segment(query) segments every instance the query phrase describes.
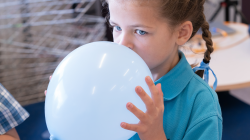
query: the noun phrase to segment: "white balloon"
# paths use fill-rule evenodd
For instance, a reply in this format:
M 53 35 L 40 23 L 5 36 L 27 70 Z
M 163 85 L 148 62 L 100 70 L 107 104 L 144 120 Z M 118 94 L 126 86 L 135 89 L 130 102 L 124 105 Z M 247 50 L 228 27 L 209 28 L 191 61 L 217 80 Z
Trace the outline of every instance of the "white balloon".
M 150 70 L 142 58 L 129 48 L 112 42 L 106 42 L 96 42 L 84 45 L 78 48 L 65 57 L 56 69 L 49 84 L 45 104 L 45 113 L 47 126 L 51 136 L 51 140 L 126 140 L 133 136 L 136 132 L 123 129 L 120 125 L 123 122 L 134 124 L 139 122 L 138 118 L 126 108 L 126 103 L 131 102 L 140 109 L 145 112 L 146 108 L 140 97 L 135 93 L 135 87 L 139 85 L 151 96 L 149 89 L 145 81 L 145 77 L 148 76 L 152 77 Z

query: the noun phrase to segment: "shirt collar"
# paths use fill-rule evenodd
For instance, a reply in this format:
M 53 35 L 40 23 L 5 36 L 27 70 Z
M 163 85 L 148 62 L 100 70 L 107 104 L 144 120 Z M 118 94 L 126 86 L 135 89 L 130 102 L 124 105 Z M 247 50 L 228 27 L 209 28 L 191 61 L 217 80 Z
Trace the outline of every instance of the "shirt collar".
M 180 94 L 182 91 L 187 85 L 191 79 L 194 75 L 194 73 L 191 67 L 187 61 L 183 53 L 184 52 L 179 51 L 180 60 L 176 66 L 172 69 L 165 75 L 156 81 L 155 84 L 161 83 L 162 85 L 163 96 L 164 100 L 171 100 Z

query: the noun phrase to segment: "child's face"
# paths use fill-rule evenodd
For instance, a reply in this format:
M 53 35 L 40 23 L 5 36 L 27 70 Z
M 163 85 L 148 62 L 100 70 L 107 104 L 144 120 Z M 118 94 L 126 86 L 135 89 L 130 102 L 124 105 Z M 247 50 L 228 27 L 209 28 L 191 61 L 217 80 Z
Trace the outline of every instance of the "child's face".
M 110 24 L 114 27 L 113 34 L 114 42 L 129 47 L 139 55 L 140 55 L 152 71 L 153 70 L 158 71 L 155 69 L 163 68 L 167 65 L 171 65 L 171 61 L 178 56 L 178 46 L 176 43 L 176 36 L 174 31 L 170 30 L 171 27 L 168 25 L 165 19 L 161 19 L 158 15 L 157 10 L 155 10 L 153 6 L 144 6 L 146 5 L 141 6 L 135 3 L 130 2 L 126 1 L 119 2 L 119 0 L 109 0 L 110 20 Z

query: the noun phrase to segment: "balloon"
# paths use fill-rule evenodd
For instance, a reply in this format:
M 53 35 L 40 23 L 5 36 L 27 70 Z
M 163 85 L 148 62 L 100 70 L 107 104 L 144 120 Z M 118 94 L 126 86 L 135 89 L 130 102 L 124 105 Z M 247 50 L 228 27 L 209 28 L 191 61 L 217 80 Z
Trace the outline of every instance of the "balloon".
M 53 140 L 127 140 L 133 136 L 136 132 L 123 129 L 120 125 L 121 122 L 125 122 L 135 124 L 139 122 L 139 119 L 126 108 L 126 103 L 131 102 L 145 113 L 146 109 L 145 105 L 139 96 L 135 93 L 135 87 L 139 85 L 151 96 L 149 89 L 145 81 L 145 77 L 148 76 L 152 77 L 150 70 L 142 58 L 129 48 L 112 42 L 101 41 L 84 45 L 76 49 L 66 56 L 58 66 L 54 72 L 48 87 L 45 105 L 45 114 L 47 127 L 51 135 L 50 139 Z

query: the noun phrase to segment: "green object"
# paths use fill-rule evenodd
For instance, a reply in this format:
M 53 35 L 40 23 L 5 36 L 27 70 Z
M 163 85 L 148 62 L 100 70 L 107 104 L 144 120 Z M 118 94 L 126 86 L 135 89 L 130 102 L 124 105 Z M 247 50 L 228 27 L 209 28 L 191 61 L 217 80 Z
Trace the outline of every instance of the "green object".
M 12 25 L 17 28 L 19 28 L 23 26 L 23 24 L 21 23 L 16 24 Z

